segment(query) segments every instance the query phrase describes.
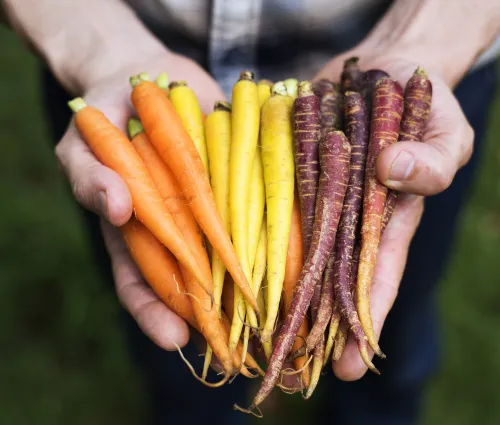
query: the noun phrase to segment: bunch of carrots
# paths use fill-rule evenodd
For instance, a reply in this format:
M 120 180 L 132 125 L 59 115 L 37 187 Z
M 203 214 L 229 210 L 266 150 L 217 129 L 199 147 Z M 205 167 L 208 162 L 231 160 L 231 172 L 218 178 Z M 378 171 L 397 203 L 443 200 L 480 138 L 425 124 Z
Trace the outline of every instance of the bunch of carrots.
M 371 323 L 370 290 L 380 239 L 392 215 L 398 194 L 388 189 L 376 178 L 375 163 L 382 149 L 396 142 L 421 141 L 431 109 L 432 86 L 424 70 L 417 69 L 404 89 L 383 70 L 360 71 L 357 57 L 346 60 L 339 84 L 325 79 L 313 82 L 290 79 L 274 83 L 264 80 L 255 83 L 253 72 L 243 71 L 233 88 L 232 103 L 219 101 L 205 118 L 194 93 L 183 80 L 169 83 L 165 73 L 153 81 L 144 73 L 131 77 L 131 99 L 138 117 L 129 120 L 129 138 L 96 109 L 77 98 L 68 103 L 75 114 L 75 125 L 99 161 L 121 175 L 131 192 L 135 216 L 120 229 L 131 255 L 147 282 L 168 307 L 204 336 L 207 346 L 201 377 L 178 351 L 197 379 L 212 387 L 222 386 L 238 373 L 250 378 L 264 376 L 250 409 L 237 409 L 255 414 L 275 386 L 287 389 L 281 382 L 282 375 L 295 375 L 306 399 L 312 395 L 325 364 L 340 360 L 349 334 L 356 341 L 361 356 L 371 371 L 377 373 L 368 350 L 384 358 Z M 206 382 L 213 355 L 223 376 L 215 383 Z

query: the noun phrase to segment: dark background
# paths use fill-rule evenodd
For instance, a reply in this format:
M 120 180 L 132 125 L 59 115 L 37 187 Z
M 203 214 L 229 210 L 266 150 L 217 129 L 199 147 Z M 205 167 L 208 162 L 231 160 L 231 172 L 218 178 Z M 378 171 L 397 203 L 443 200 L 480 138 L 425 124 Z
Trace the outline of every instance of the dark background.
M 118 306 L 114 294 L 108 292 L 93 264 L 81 217 L 58 170 L 48 135 L 46 118 L 42 109 L 37 61 L 8 30 L 0 27 L 0 195 L 0 421 L 1 425 L 104 424 L 134 425 L 147 423 L 147 399 L 142 382 L 125 348 L 123 334 L 118 324 Z M 421 425 L 497 424 L 500 417 L 499 391 L 500 373 L 500 167 L 500 99 L 498 97 L 490 118 L 487 146 L 481 159 L 481 170 L 475 182 L 472 195 L 461 218 L 452 258 L 439 290 L 439 303 L 444 325 L 443 356 L 439 372 L 429 384 Z M 307 402 L 295 401 L 307 419 Z M 213 408 L 230 409 L 230 405 L 222 404 Z

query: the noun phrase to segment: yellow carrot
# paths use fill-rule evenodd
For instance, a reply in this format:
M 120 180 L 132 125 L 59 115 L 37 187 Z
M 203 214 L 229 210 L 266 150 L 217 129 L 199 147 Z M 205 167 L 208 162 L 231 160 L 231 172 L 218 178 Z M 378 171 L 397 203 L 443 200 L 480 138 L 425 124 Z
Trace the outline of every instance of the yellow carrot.
M 210 170 L 211 184 L 216 206 L 222 218 L 227 232 L 230 236 L 229 195 L 229 161 L 231 133 L 231 106 L 225 102 L 217 102 L 214 107 L 214 111 L 207 116 L 205 123 L 205 131 Z M 221 308 L 221 298 L 226 271 L 226 267 L 220 258 L 216 250 L 212 250 L 211 260 L 214 300 L 217 311 L 220 316 Z M 207 346 L 203 375 L 205 377 L 212 358 L 212 350 Z
M 169 84 L 169 98 L 180 117 L 185 128 L 192 139 L 201 158 L 207 174 L 209 173 L 209 167 L 207 150 L 203 120 L 203 115 L 194 91 L 188 87 L 186 81 L 176 81 Z
M 286 258 L 289 240 L 294 194 L 294 186 L 295 174 L 291 112 L 294 99 L 287 95 L 285 85 L 281 82 L 273 86 L 272 95 L 262 108 L 261 139 L 267 210 L 267 238 L 268 242 L 267 255 L 267 280 L 268 284 L 267 319 L 262 334 L 262 342 L 270 341 L 278 314 L 285 272 Z
M 260 295 L 260 302 L 265 304 L 265 295 L 267 288 L 262 288 L 262 282 L 265 281 L 266 266 L 267 260 L 267 225 L 266 218 L 264 217 L 259 238 L 253 271 L 252 282 L 252 290 L 254 294 Z M 272 349 L 272 341 L 263 342 L 263 347 L 266 355 L 269 359 Z M 264 326 L 266 319 L 266 314 L 259 305 L 260 313 L 260 328 Z M 251 322 L 251 315 L 249 315 L 249 321 L 252 326 L 256 326 Z
M 260 118 L 257 86 L 254 81 L 253 73 L 246 71 L 241 73 L 240 78 L 233 88 L 231 123 L 231 142 L 229 168 L 229 188 L 230 192 L 229 199 L 231 230 L 233 242 L 240 263 L 248 281 L 251 281 L 251 273 L 248 248 L 249 232 L 248 227 L 249 223 L 248 206 L 251 173 L 259 135 L 259 122 Z M 239 289 L 235 287 L 234 294 L 234 304 L 235 312 L 233 318 L 229 345 L 230 350 L 234 350 L 241 334 L 245 312 L 245 305 L 242 293 Z
M 262 107 L 269 98 L 271 96 L 271 92 L 272 82 L 268 80 L 260 80 L 257 85 L 258 93 L 259 105 L 259 109 L 263 108 Z

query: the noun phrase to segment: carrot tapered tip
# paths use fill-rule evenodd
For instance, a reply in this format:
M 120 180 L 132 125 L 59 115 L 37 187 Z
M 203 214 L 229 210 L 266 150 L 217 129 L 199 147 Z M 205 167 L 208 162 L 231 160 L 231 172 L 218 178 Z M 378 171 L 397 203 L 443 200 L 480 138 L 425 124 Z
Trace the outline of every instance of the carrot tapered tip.
M 283 81 L 279 81 L 274 84 L 271 90 L 273 96 L 274 95 L 280 95 L 287 96 L 288 94 L 286 87 Z
M 230 112 L 232 111 L 232 107 L 231 103 L 224 101 L 217 101 L 214 106 L 214 111 L 223 111 Z
M 254 72 L 246 70 L 240 73 L 240 76 L 239 81 L 245 81 L 243 80 L 252 81 L 253 83 L 255 76 Z
M 128 122 L 128 129 L 129 137 L 132 139 L 139 134 L 145 131 L 140 120 L 132 118 Z
M 148 74 L 144 72 L 131 77 L 130 78 L 130 83 L 133 88 L 145 81 L 151 81 L 149 74 Z
M 183 80 L 179 80 L 177 81 L 173 81 L 168 85 L 168 89 L 171 90 L 177 87 L 186 87 L 188 86 L 187 81 Z
M 166 89 L 169 87 L 169 78 L 167 73 L 166 72 L 162 72 L 157 78 L 155 82 L 158 87 L 165 90 Z
M 82 97 L 78 97 L 68 102 L 68 105 L 73 112 L 76 113 L 88 106 L 87 105 Z
M 298 96 L 301 97 L 309 96 L 313 94 L 312 85 L 313 84 L 309 81 L 305 80 L 298 83 Z

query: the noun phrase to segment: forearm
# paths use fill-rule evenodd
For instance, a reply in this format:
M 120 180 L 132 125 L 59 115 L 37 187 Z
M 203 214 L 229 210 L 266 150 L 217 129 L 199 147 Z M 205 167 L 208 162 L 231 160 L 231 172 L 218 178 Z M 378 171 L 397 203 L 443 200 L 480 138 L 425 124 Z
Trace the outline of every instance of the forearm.
M 397 0 L 359 48 L 372 52 L 395 52 L 399 55 L 407 55 L 410 60 L 420 62 L 424 67 L 438 71 L 449 85 L 453 86 L 461 79 L 477 58 L 492 42 L 500 32 L 500 2 L 496 0 L 482 0 L 478 1 L 462 0 Z
M 165 48 L 142 24 L 131 9 L 120 0 L 0 0 L 11 27 L 34 48 L 37 52 L 48 64 L 60 82 L 72 93 L 81 93 L 100 80 L 115 73 L 119 68 L 166 52 Z

